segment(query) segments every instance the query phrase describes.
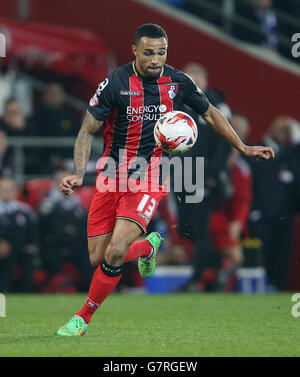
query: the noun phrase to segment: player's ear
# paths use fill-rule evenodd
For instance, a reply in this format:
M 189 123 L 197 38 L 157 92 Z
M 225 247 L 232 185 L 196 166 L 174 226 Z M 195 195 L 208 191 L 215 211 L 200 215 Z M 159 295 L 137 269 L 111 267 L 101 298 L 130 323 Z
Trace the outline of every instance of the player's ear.
M 132 46 L 132 51 L 135 57 L 137 56 L 137 49 L 135 45 L 133 43 Z

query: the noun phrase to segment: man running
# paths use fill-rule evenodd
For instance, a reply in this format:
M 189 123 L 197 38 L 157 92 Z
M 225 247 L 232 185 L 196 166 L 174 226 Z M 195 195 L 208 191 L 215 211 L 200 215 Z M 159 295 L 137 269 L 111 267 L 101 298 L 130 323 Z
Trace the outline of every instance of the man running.
M 99 163 L 96 184 L 97 189 L 90 208 L 88 222 L 88 247 L 91 264 L 96 268 L 85 303 L 69 322 L 58 330 L 56 334 L 63 336 L 84 336 L 92 316 L 106 298 L 114 289 L 122 276 L 124 263 L 138 258 L 138 267 L 142 277 L 147 278 L 153 274 L 156 265 L 155 258 L 162 239 L 158 233 L 151 233 L 144 241 L 135 241 L 146 229 L 160 201 L 165 194 L 165 185 L 158 165 L 164 153 L 156 144 L 153 135 L 154 125 L 161 115 L 174 110 L 179 110 L 182 104 L 186 104 L 203 117 L 212 128 L 243 155 L 260 159 L 268 159 L 275 156 L 271 148 L 258 146 L 246 146 L 241 140 L 221 113 L 210 104 L 203 92 L 199 89 L 191 78 L 182 72 L 166 64 L 168 41 L 166 33 L 160 26 L 153 24 L 145 24 L 138 28 L 131 48 L 136 60 L 118 68 L 100 84 L 90 104 L 75 143 L 74 154 L 74 174 L 63 178 L 60 185 L 61 192 L 70 196 L 75 188 L 82 186 L 93 137 L 104 123 L 104 135 L 105 149 Z M 143 176 L 136 174 L 139 158 L 146 160 L 148 164 Z M 141 185 L 141 190 L 130 190 L 137 181 Z M 148 188 L 150 182 L 156 181 L 155 190 Z M 115 169 L 111 169 L 113 159 Z

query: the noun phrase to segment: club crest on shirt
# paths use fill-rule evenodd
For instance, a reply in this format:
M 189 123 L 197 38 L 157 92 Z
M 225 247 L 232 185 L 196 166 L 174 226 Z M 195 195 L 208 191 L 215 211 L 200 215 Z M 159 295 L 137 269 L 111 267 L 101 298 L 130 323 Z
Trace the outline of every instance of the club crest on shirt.
M 174 83 L 169 83 L 167 84 L 166 85 L 166 89 L 168 94 L 170 98 L 171 99 L 173 100 L 177 94 L 178 90 L 178 84 Z

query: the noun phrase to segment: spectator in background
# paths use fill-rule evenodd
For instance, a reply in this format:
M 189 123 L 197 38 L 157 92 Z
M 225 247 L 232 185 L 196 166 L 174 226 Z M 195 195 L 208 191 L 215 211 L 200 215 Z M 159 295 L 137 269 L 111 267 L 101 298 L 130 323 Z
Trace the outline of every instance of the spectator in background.
M 4 131 L 0 130 L 0 177 L 12 177 L 14 171 L 12 158 L 11 154 L 8 149 L 6 133 Z
M 297 207 L 299 211 L 300 191 L 300 177 L 299 162 L 293 157 L 291 143 L 292 127 L 291 129 L 292 119 L 288 117 L 282 116 L 276 118 L 272 123 L 268 132 L 262 140 L 262 144 L 274 147 L 276 157 L 267 165 L 262 161 L 260 164 L 250 161 L 253 180 L 253 202 L 249 218 L 249 227 L 252 234 L 262 240 L 265 256 L 267 273 L 270 284 L 274 285 L 280 290 L 286 289 L 290 261 L 292 233 L 294 217 Z
M 22 107 L 22 105 L 17 99 L 13 98 L 9 98 L 5 103 L 2 117 L 0 121 L 0 129 L 6 132 L 7 136 L 11 137 L 20 136 L 28 136 L 32 135 L 33 131 L 33 125 L 31 121 L 25 117 Z
M 239 39 L 241 39 L 247 42 L 254 43 L 267 48 L 275 52 L 278 50 L 278 40 L 277 36 L 278 22 L 276 14 L 272 8 L 272 0 L 252 0 L 251 4 L 245 3 L 237 4 L 237 13 L 250 21 L 254 28 L 249 29 L 247 26 L 241 23 L 235 26 L 234 31 L 235 36 Z
M 70 196 L 66 196 L 61 193 L 59 189 L 59 183 L 62 178 L 71 172 L 63 170 L 55 170 L 53 177 L 53 187 L 40 205 L 39 210 L 41 242 L 43 252 L 41 256 L 44 268 L 50 277 L 50 282 L 48 288 L 48 292 L 53 292 L 62 291 L 62 286 L 73 285 L 76 289 L 83 290 L 87 290 L 93 274 L 93 270 L 89 262 L 87 250 L 86 238 L 84 234 L 86 227 L 87 213 L 82 204 L 77 194 Z M 64 275 L 62 267 L 62 262 L 68 262 L 74 265 L 81 275 L 81 281 L 72 281 Z
M 37 109 L 34 116 L 35 128 L 35 136 L 48 137 L 46 136 L 57 137 L 76 136 L 78 132 L 78 129 L 75 118 L 72 113 L 67 110 L 65 106 L 65 94 L 63 86 L 58 83 L 54 82 L 48 84 L 45 88 L 42 98 L 42 103 Z M 49 173 L 57 167 L 63 166 L 63 160 L 66 158 L 72 158 L 73 154 L 73 148 L 56 148 L 54 147 L 50 148 L 45 147 L 40 150 L 39 153 L 43 161 L 48 162 L 43 168 Z
M 65 107 L 65 92 L 63 87 L 61 84 L 53 82 L 48 84 L 45 88 L 42 98 L 42 102 L 35 112 L 36 130 L 36 134 L 39 136 L 74 136 L 78 130 L 76 127 L 76 123 L 74 117 Z
M 30 207 L 20 202 L 15 199 L 16 191 L 16 186 L 14 180 L 10 178 L 0 178 L 0 292 L 9 292 L 13 290 L 23 292 L 31 292 L 33 288 L 35 266 L 35 262 L 38 258 L 39 249 L 38 244 L 38 231 L 36 218 Z M 21 276 L 18 282 L 14 281 L 14 276 L 16 266 L 21 267 Z
M 34 135 L 34 124 L 32 119 L 26 119 L 22 108 L 22 104 L 18 100 L 14 98 L 10 98 L 5 102 L 4 111 L 2 117 L 0 121 L 0 130 L 4 131 L 8 137 L 28 137 Z M 39 158 L 36 153 L 36 150 L 29 147 L 24 147 L 24 172 L 27 174 L 34 174 L 37 168 L 40 163 Z M 13 152 L 12 150 L 9 152 L 11 157 Z
M 196 84 L 205 94 L 213 105 L 218 108 L 227 119 L 231 119 L 231 112 L 230 108 L 226 102 L 224 94 L 218 89 L 213 88 L 209 87 L 209 82 L 208 73 L 204 66 L 198 63 L 193 62 L 188 64 L 184 67 L 183 71 L 187 74 L 194 80 Z
M 191 115 L 196 122 L 198 127 L 198 137 L 196 143 L 190 151 L 184 154 L 184 156 L 190 156 L 194 158 L 198 156 L 205 156 L 204 161 L 204 199 L 199 203 L 188 204 L 184 202 L 186 192 L 179 193 L 179 229 L 182 234 L 188 234 L 194 246 L 193 273 L 192 280 L 180 289 L 182 291 L 197 291 L 202 289 L 201 282 L 202 271 L 206 268 L 213 253 L 211 242 L 209 235 L 209 222 L 210 216 L 216 205 L 227 197 L 228 193 L 228 183 L 229 179 L 226 161 L 231 149 L 229 144 L 220 137 L 195 113 L 186 106 L 181 110 Z M 219 91 L 208 88 L 208 74 L 204 67 L 197 63 L 192 63 L 185 66 L 184 70 L 206 94 L 211 103 L 221 111 L 225 117 L 230 118 L 231 114 L 230 108 L 225 102 L 223 94 Z M 191 173 L 195 183 L 195 168 Z
M 241 241 L 242 231 L 245 230 L 251 205 L 252 194 L 251 173 L 248 163 L 244 160 L 236 149 L 232 149 L 228 158 L 227 164 L 230 174 L 231 194 L 214 212 L 211 217 L 210 226 L 212 241 L 215 248 L 221 253 L 223 260 L 223 267 L 219 272 L 217 279 L 217 290 L 222 290 L 226 289 L 229 278 L 233 275 L 237 268 L 243 264 L 244 259 Z M 248 121 L 243 115 L 238 114 L 234 114 L 231 119 L 231 124 L 234 129 L 242 140 L 246 142 L 249 130 Z

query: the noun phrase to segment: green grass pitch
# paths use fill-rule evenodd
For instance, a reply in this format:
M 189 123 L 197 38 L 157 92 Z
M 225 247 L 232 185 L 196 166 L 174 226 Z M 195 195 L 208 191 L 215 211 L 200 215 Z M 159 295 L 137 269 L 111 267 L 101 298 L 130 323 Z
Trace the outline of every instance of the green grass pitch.
M 67 322 L 82 305 L 86 295 L 6 295 L 6 318 L 0 318 L 0 356 L 94 356 L 117 357 L 125 356 L 164 357 L 239 356 L 300 356 L 300 318 L 294 318 L 291 313 L 292 304 L 291 300 L 292 292 L 282 294 L 256 295 L 222 294 L 185 294 L 163 295 L 136 295 L 114 294 L 109 297 L 93 317 L 86 334 L 82 337 L 61 338 L 53 334 L 62 325 Z

